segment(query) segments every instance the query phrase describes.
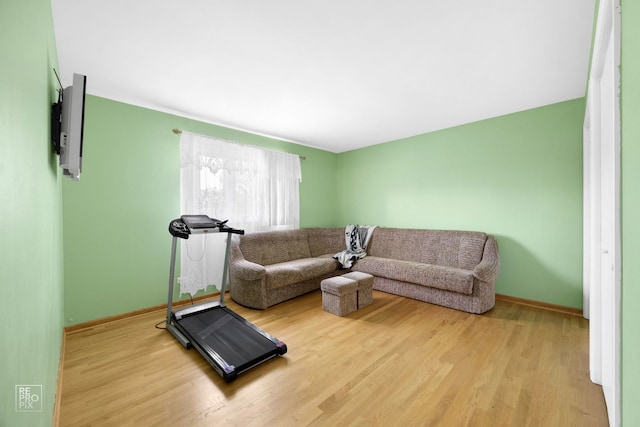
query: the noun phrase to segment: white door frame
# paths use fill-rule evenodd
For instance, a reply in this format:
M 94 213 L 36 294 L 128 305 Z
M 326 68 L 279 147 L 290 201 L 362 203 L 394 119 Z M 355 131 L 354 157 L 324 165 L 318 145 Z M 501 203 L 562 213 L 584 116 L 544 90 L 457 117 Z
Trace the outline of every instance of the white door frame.
M 620 118 L 619 101 L 620 27 L 619 0 L 600 0 L 594 47 L 591 75 L 589 83 L 584 128 L 584 256 L 584 314 L 590 321 L 590 373 L 592 381 L 602 385 L 611 426 L 620 426 L 620 299 L 621 277 L 620 210 Z

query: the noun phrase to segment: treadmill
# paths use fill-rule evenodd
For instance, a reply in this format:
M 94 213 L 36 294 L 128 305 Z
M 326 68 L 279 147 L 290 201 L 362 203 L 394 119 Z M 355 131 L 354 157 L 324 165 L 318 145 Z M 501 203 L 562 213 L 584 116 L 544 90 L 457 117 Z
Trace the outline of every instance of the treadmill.
M 226 221 L 222 221 L 203 215 L 185 215 L 169 223 L 169 232 L 173 236 L 172 243 L 166 323 L 166 329 L 187 349 L 194 347 L 224 380 L 228 383 L 232 381 L 240 374 L 261 363 L 287 352 L 286 344 L 262 330 L 224 305 L 225 285 L 228 280 L 228 269 L 231 234 L 244 234 L 244 230 L 235 229 L 226 225 Z M 205 234 L 208 233 L 227 233 L 227 238 L 222 281 L 219 300 L 192 305 L 180 310 L 173 311 L 173 294 L 177 238 L 188 239 L 191 234 Z

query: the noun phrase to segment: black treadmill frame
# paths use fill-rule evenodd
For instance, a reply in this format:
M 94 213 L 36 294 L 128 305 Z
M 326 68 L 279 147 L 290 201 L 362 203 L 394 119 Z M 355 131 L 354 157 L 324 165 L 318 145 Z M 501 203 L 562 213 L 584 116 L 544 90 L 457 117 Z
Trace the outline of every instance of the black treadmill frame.
M 201 355 L 227 383 L 231 382 L 240 374 L 264 362 L 287 352 L 286 344 L 271 335 L 228 308 L 224 303 L 226 285 L 228 284 L 228 266 L 231 238 L 231 234 L 244 234 L 243 230 L 234 229 L 217 220 L 217 227 L 192 229 L 185 226 L 181 219 L 170 221 L 169 230 L 173 237 L 172 242 L 166 322 L 166 329 L 187 349 L 194 347 Z M 192 305 L 173 312 L 173 298 L 175 274 L 175 265 L 177 242 L 177 238 L 188 239 L 189 234 L 215 233 L 227 233 L 226 245 L 220 294 L 219 301 L 209 301 Z M 238 328 L 248 334 L 250 338 L 266 343 L 268 348 L 260 351 L 241 363 L 235 365 L 228 363 L 220 353 L 201 338 L 194 335 L 182 321 L 188 317 L 201 315 L 212 310 L 219 310 Z

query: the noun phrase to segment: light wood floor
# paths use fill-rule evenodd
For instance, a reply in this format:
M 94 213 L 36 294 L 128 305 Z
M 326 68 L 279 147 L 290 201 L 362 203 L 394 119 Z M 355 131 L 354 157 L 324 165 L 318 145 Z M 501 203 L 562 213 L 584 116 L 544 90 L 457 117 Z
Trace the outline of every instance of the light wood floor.
M 478 316 L 374 291 L 374 304 L 341 318 L 322 311 L 319 290 L 263 311 L 245 309 L 227 298 L 229 307 L 287 344 L 288 353 L 253 369 L 227 385 L 194 349 L 186 350 L 166 331 L 153 326 L 163 320 L 164 312 L 158 311 L 68 334 L 64 356 L 60 426 L 310 426 L 608 426 L 602 388 L 590 382 L 588 371 L 588 322 L 580 317 L 499 301 L 491 312 Z

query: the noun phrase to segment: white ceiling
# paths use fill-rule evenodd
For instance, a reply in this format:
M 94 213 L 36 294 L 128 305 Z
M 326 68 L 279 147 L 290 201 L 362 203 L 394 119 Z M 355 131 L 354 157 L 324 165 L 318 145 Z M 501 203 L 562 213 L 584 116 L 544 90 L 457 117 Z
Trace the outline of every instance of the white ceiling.
M 277 0 L 111 0 L 107 1 L 52 0 L 53 13 L 62 85 L 70 85 L 73 72 L 87 75 L 87 93 L 102 97 L 291 141 L 337 153 L 585 96 L 595 0 L 351 0 L 327 1 Z

